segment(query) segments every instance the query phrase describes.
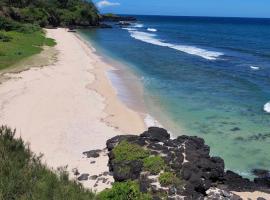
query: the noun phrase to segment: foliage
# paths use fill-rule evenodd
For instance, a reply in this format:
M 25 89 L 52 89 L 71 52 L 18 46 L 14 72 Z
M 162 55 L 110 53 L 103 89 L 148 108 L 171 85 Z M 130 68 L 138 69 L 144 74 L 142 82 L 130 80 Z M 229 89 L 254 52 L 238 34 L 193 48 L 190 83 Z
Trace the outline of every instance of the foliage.
M 1 127 L 0 132 L 0 199 L 38 199 L 42 200 L 48 199 L 63 200 L 68 199 L 89 200 L 94 199 L 94 193 L 83 188 L 81 185 L 74 181 L 69 180 L 67 172 L 63 169 L 58 169 L 58 175 L 48 169 L 40 161 L 40 156 L 38 157 L 32 153 L 27 145 L 23 142 L 21 138 L 15 139 L 15 132 L 6 127 Z
M 148 200 L 152 199 L 150 195 L 145 193 L 140 192 L 139 185 L 137 182 L 133 181 L 128 181 L 126 182 L 118 182 L 114 183 L 112 188 L 111 189 L 107 189 L 103 191 L 97 195 L 97 200 Z
M 32 33 L 41 30 L 38 26 L 33 25 L 29 24 L 22 24 L 13 20 L 12 20 L 8 18 L 2 17 L 0 15 L 0 30 L 7 31 L 15 31 L 25 33 Z
M 12 38 L 12 37 L 7 35 L 4 33 L 0 32 L 0 42 L 10 42 Z
M 180 185 L 182 184 L 180 179 L 176 177 L 176 175 L 174 173 L 170 172 L 165 172 L 161 174 L 160 173 L 159 180 L 160 184 L 163 186 L 176 185 Z
M 28 23 L 38 25 L 42 27 L 51 26 L 55 26 L 86 25 L 98 25 L 99 21 L 99 16 L 98 11 L 95 6 L 91 1 L 81 0 L 3 0 L 0 10 L 0 16 L 4 16 L 15 21 L 23 23 Z
M 136 144 L 132 144 L 126 141 L 123 141 L 119 144 L 113 149 L 114 161 L 126 161 L 141 160 L 149 156 L 150 154 L 150 152 L 149 151 L 144 149 L 138 145 Z
M 0 70 L 8 67 L 12 65 L 25 58 L 41 52 L 43 46 L 54 46 L 56 42 L 52 39 L 46 38 L 44 33 L 41 31 L 37 31 L 30 34 L 31 33 L 26 33 L 11 31 L 8 32 L 0 31 L 0 38 L 2 34 L 6 38 L 10 38 L 4 42 L 1 38 L 0 40 Z
M 157 174 L 162 170 L 165 168 L 165 163 L 163 159 L 159 156 L 151 156 L 153 157 L 148 157 L 143 160 L 144 166 L 144 170 L 151 172 L 153 174 Z

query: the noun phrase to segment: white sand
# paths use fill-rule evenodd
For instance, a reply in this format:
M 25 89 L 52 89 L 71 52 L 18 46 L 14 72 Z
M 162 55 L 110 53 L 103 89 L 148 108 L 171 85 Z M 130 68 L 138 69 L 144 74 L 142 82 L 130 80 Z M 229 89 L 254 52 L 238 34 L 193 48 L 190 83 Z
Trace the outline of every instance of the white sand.
M 257 200 L 257 198 L 261 197 L 267 200 L 270 200 L 270 194 L 258 191 L 254 191 L 256 192 L 232 192 L 239 196 L 244 200 Z
M 94 149 L 101 149 L 105 148 L 106 140 L 116 135 L 142 132 L 145 128 L 142 116 L 128 108 L 118 100 L 116 91 L 112 87 L 106 76 L 106 72 L 109 68 L 94 52 L 94 48 L 91 48 L 79 39 L 72 33 L 67 32 L 64 28 L 55 30 L 47 30 L 49 37 L 53 38 L 57 41 L 58 61 L 52 65 L 47 66 L 43 68 L 35 68 L 16 74 L 9 74 L 12 78 L 0 85 L 0 124 L 4 124 L 17 129 L 17 136 L 21 136 L 25 141 L 29 142 L 33 152 L 44 154 L 43 160 L 51 167 L 55 169 L 60 166 L 68 165 L 68 171 L 77 168 L 80 173 L 88 173 L 90 176 L 95 175 L 108 171 L 107 163 L 108 159 L 105 153 L 101 158 L 97 159 L 95 164 L 90 164 L 91 159 L 84 158 L 82 152 Z M 100 184 L 94 188 L 95 181 L 82 181 L 83 185 L 89 188 L 97 189 L 99 191 L 110 186 L 113 177 L 109 177 L 108 181 Z

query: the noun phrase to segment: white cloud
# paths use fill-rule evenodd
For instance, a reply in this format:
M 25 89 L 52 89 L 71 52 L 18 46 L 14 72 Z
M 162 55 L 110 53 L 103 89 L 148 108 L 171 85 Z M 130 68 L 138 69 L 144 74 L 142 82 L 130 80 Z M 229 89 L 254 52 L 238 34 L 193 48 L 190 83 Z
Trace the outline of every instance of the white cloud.
M 111 6 L 118 6 L 121 4 L 117 2 L 111 2 L 106 0 L 102 0 L 103 1 L 100 1 L 97 3 L 97 7 L 101 8 Z

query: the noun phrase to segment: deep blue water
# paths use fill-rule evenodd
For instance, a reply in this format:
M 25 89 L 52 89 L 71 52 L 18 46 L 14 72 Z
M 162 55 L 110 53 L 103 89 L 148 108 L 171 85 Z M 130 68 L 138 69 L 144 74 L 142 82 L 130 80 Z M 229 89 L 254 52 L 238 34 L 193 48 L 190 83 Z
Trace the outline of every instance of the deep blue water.
M 141 78 L 145 91 L 145 101 L 150 113 L 176 135 L 179 134 L 196 135 L 204 138 L 206 142 L 211 148 L 211 153 L 222 157 L 225 161 L 226 168 L 233 170 L 250 177 L 250 173 L 253 168 L 259 168 L 270 169 L 270 115 L 264 109 L 264 105 L 270 101 L 270 19 L 219 18 L 142 16 L 137 16 L 138 22 L 125 29 L 116 26 L 112 29 L 82 30 L 81 34 L 92 42 L 99 52 L 118 60 L 123 61 Z

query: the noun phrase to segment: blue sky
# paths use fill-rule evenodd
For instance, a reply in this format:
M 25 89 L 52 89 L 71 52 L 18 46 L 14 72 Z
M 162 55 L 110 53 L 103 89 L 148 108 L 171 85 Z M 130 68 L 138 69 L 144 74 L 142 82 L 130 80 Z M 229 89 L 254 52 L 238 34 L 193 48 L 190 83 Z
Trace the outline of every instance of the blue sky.
M 270 18 L 270 0 L 93 0 L 99 7 L 100 13 L 106 13 L 111 12 L 121 14 L 128 14 L 163 15 L 188 16 L 215 16 L 238 17 L 263 17 Z

